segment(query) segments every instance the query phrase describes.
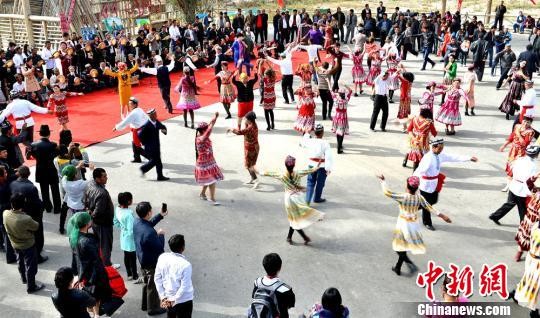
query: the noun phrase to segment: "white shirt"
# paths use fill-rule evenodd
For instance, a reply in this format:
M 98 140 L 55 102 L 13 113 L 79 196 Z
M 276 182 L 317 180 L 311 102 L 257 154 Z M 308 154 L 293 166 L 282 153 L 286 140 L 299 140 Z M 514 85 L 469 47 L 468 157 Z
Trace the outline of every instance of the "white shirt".
M 14 99 L 0 114 L 0 122 L 4 122 L 5 118 L 11 115 L 15 118 L 23 118 L 29 116 L 31 116 L 25 119 L 16 120 L 16 128 L 21 129 L 25 122 L 28 127 L 33 126 L 35 123 L 31 115 L 33 111 L 34 112 L 45 114 L 48 112 L 48 108 L 38 106 L 26 100 L 20 99 Z
M 391 42 L 392 43 L 385 43 L 383 47 L 382 48 L 385 52 L 386 56 L 387 56 L 393 53 L 397 56 L 399 56 L 399 54 L 398 50 L 395 45 L 395 44 Z
M 300 14 L 297 14 L 296 17 L 296 22 L 295 26 L 298 28 L 300 27 L 301 23 L 301 19 Z M 291 14 L 289 20 L 289 25 L 292 29 L 293 25 L 294 20 L 295 21 L 294 17 L 295 18 L 294 14 Z
M 134 129 L 138 129 L 140 128 L 145 124 L 146 124 L 149 119 L 148 115 L 141 108 L 137 107 L 131 111 L 125 116 L 121 122 L 115 125 L 116 130 L 121 130 L 125 129 L 127 125 L 131 125 L 129 126 Z
M 329 172 L 332 170 L 333 165 L 333 161 L 331 148 L 328 142 L 321 138 L 311 138 L 310 134 L 306 133 L 303 137 L 301 144 L 302 147 L 307 148 L 309 159 L 309 165 L 314 167 L 318 165 L 318 162 L 310 159 L 315 158 L 324 159 L 324 163 L 323 161 L 319 166 Z
M 182 254 L 167 252 L 159 256 L 155 270 L 154 281 L 161 301 L 165 298 L 168 300 L 173 302 L 173 305 L 184 303 L 193 299 L 194 291 L 191 278 L 192 274 L 192 266 L 185 258 Z
M 423 176 L 430 177 L 434 177 L 439 175 L 440 173 L 441 164 L 445 162 L 465 162 L 470 160 L 472 158 L 470 156 L 466 156 L 454 155 L 444 153 L 440 153 L 438 156 L 431 151 L 430 151 L 424 155 L 419 164 L 418 168 L 414 171 L 413 175 L 420 177 L 420 183 L 419 190 L 429 193 L 433 193 L 436 189 L 438 184 L 438 179 L 428 180 L 423 178 Z
M 526 155 L 517 159 L 512 163 L 512 172 L 513 176 L 509 186 L 509 190 L 515 195 L 521 197 L 526 197 L 531 194 L 526 182 L 530 178 L 536 174 L 536 165 L 533 159 Z
M 517 101 L 517 104 L 522 107 L 525 106 L 534 106 L 531 108 L 529 108 L 525 110 L 525 116 L 528 117 L 534 118 L 535 112 L 535 108 L 537 101 L 536 92 L 534 88 L 530 88 L 526 90 L 525 91 L 520 100 Z
M 65 192 L 64 201 L 70 209 L 77 210 L 83 210 L 84 208 L 83 199 L 84 193 L 86 189 L 88 184 L 88 180 L 80 180 L 68 181 L 66 176 L 64 176 L 61 181 L 62 182 L 62 186 Z
M 140 72 L 146 73 L 152 75 L 157 75 L 157 69 L 160 67 L 165 67 L 162 65 L 155 68 L 149 68 L 145 67 L 140 69 L 142 71 Z M 172 61 L 168 64 L 170 65 L 165 66 L 166 67 L 168 68 L 169 72 L 173 72 L 172 71 L 174 68 L 174 61 Z
M 53 69 L 55 66 L 55 59 L 51 58 L 53 57 L 52 51 L 48 49 L 46 48 L 47 47 L 43 48 L 40 55 L 46 62 L 46 69 Z
M 366 35 L 357 31 L 355 32 L 357 32 L 353 39 L 354 45 L 354 49 L 355 51 L 359 49 L 359 50 L 363 50 L 364 49 L 364 45 L 366 41 L 367 38 Z
M 374 85 L 375 94 L 378 95 L 382 95 L 386 96 L 388 93 L 388 82 L 387 80 L 383 80 L 384 73 L 380 74 L 374 81 L 375 87 Z
M 176 41 L 177 39 L 181 37 L 181 35 L 178 27 L 174 25 L 171 25 L 169 28 L 169 34 L 172 40 Z
M 23 82 L 20 83 L 16 82 L 13 85 L 12 90 L 16 91 L 17 92 L 23 92 L 25 89 L 25 83 Z
M 323 49 L 324 48 L 320 45 L 310 44 L 312 45 L 298 45 L 297 48 L 303 49 L 307 51 L 308 55 L 309 62 L 313 62 L 317 57 L 318 59 L 318 51 Z
M 280 71 L 282 75 L 293 75 L 293 68 L 290 50 L 288 49 L 284 52 L 286 55 L 283 59 L 279 60 L 277 60 L 269 56 L 266 58 L 272 63 L 280 66 Z
M 23 62 L 24 56 L 23 58 L 22 54 L 14 54 L 13 58 L 13 62 L 16 68 L 17 73 L 21 74 L 21 65 L 25 63 Z

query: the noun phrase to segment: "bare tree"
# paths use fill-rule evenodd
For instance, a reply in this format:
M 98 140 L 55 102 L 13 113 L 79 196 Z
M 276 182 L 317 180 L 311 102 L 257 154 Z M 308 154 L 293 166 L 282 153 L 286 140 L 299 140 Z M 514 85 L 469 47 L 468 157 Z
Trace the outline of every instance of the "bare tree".
M 194 22 L 195 17 L 196 13 L 200 13 L 205 12 L 212 9 L 215 0 L 171 0 L 171 2 L 177 6 L 184 15 L 186 22 L 190 23 Z

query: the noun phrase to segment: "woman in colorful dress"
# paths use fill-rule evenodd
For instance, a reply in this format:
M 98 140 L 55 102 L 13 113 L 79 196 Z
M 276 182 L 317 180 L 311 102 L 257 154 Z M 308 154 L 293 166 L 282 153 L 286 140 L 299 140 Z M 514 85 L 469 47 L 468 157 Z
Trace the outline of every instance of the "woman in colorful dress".
M 308 83 L 298 88 L 295 92 L 296 95 L 298 95 L 298 113 L 297 118 L 294 125 L 294 129 L 302 133 L 302 134 L 311 132 L 315 125 L 315 107 L 316 107 L 314 99 L 316 93 L 314 92 L 310 83 Z
M 372 87 L 372 91 L 371 95 L 374 95 L 374 81 L 381 72 L 381 67 L 382 61 L 378 52 L 371 55 L 371 65 L 369 73 L 366 80 L 366 84 Z
M 230 105 L 235 101 L 236 97 L 234 89 L 231 80 L 233 76 L 232 72 L 228 70 L 228 62 L 226 61 L 221 62 L 222 69 L 215 77 L 205 83 L 209 84 L 215 80 L 220 79 L 221 83 L 219 92 L 220 94 L 220 102 L 222 103 L 227 114 L 227 118 L 226 116 L 225 119 L 229 119 L 232 117 L 230 111 Z
M 68 110 L 67 106 L 65 102 L 67 96 L 80 96 L 84 93 L 62 92 L 58 85 L 53 85 L 53 93 L 50 95 L 47 108 L 52 111 L 57 118 L 59 124 L 62 128 L 62 130 L 67 130 L 67 123 L 69 122 L 68 115 Z
M 297 69 L 294 75 L 298 76 L 301 80 L 300 84 L 300 88 L 304 87 L 306 85 L 311 85 L 312 73 L 312 69 L 310 65 L 306 63 L 298 65 Z
M 400 101 L 397 118 L 398 122 L 403 125 L 403 132 L 406 133 L 407 131 L 407 125 L 409 121 L 409 116 L 411 113 L 411 92 L 412 84 L 414 80 L 414 74 L 410 72 L 405 72 L 404 66 L 401 66 L 401 70 L 395 75 L 398 79 L 400 83 Z
M 336 106 L 335 111 L 336 111 L 332 122 L 332 132 L 336 134 L 337 142 L 337 153 L 342 155 L 343 151 L 343 142 L 344 136 L 349 134 L 349 126 L 347 112 L 347 106 L 352 94 L 352 90 L 346 85 L 345 88 L 341 88 L 338 93 L 332 92 L 332 97 Z
M 238 112 L 237 119 L 237 126 L 240 130 L 242 120 L 245 115 L 249 112 L 253 110 L 254 94 L 253 95 L 254 86 L 258 80 L 258 76 L 256 72 L 253 79 L 249 79 L 249 76 L 245 73 L 241 73 L 239 77 L 239 82 L 236 78 L 237 73 L 238 75 L 238 70 L 236 70 L 233 76 L 232 81 L 237 89 Z
M 401 267 L 404 261 L 412 272 L 418 271 L 416 265 L 408 258 L 407 254 L 408 250 L 414 254 L 425 254 L 425 246 L 420 231 L 420 226 L 418 220 L 418 210 L 422 207 L 435 214 L 448 223 L 451 223 L 450 218 L 434 209 L 424 198 L 418 191 L 420 180 L 417 176 L 412 176 L 408 178 L 406 183 L 407 193 L 399 193 L 393 192 L 387 188 L 384 175 L 380 175 L 381 184 L 384 195 L 398 202 L 400 211 L 393 238 L 392 246 L 394 251 L 398 254 L 398 259 L 397 264 L 391 268 L 398 276 L 401 275 Z
M 457 62 L 455 61 L 455 57 L 452 53 L 449 57 L 448 63 L 445 66 L 443 80 L 443 84 L 446 85 L 452 85 L 453 82 L 457 75 Z M 446 102 L 445 101 L 446 94 L 445 92 L 442 96 L 442 103 Z
M 529 79 L 529 75 L 526 70 L 526 61 L 521 61 L 518 69 L 514 68 L 511 75 L 508 76 L 511 77 L 511 82 L 509 90 L 502 102 L 499 108 L 500 112 L 506 113 L 506 119 L 509 120 L 510 116 L 514 116 L 515 111 L 517 107 L 513 100 L 520 100 L 525 90 L 524 82 Z
M 462 97 L 466 100 L 468 100 L 468 97 L 464 91 L 460 88 L 461 80 L 458 78 L 453 80 L 452 86 L 445 92 L 448 96 L 447 100 L 442 104 L 436 116 L 436 121 L 440 122 L 446 125 L 446 129 L 445 130 L 447 135 L 455 135 L 455 131 L 454 127 L 462 124 L 459 108 L 460 97 Z
M 531 310 L 530 317 L 539 317 L 538 308 L 540 308 L 539 300 L 540 284 L 540 223 L 537 222 L 532 225 L 530 237 L 530 246 L 529 251 L 526 256 L 524 273 L 519 283 L 517 284 L 516 289 L 509 293 L 509 299 L 513 299 L 517 303 L 524 307 L 526 307 Z
M 388 90 L 389 103 L 394 103 L 393 99 L 394 91 L 399 89 L 400 85 L 400 79 L 399 81 L 398 71 L 400 60 L 396 57 L 395 53 L 390 53 L 386 59 L 388 69 L 387 70 L 389 74 L 388 83 Z
M 432 81 L 426 84 L 426 90 L 422 95 L 422 96 L 419 101 L 420 107 L 420 109 L 429 109 L 433 114 L 433 110 L 434 100 L 435 96 L 443 94 L 446 89 L 446 87 L 442 85 L 437 85 L 437 83 L 433 81 Z
M 200 197 L 201 200 L 205 200 L 216 206 L 221 204 L 215 200 L 216 183 L 224 178 L 222 173 L 214 158 L 213 153 L 212 142 L 210 139 L 211 132 L 220 113 L 216 112 L 214 117 L 209 123 L 201 122 L 196 130 L 195 144 L 196 154 L 195 177 L 197 183 L 202 186 Z M 207 189 L 209 189 L 209 198 L 206 194 Z
M 264 110 L 265 118 L 267 125 L 267 131 L 275 129 L 274 118 L 274 111 L 276 100 L 275 88 L 276 76 L 275 71 L 271 68 L 267 68 L 264 73 L 263 80 L 263 85 L 262 100 L 261 105 Z
M 227 132 L 231 132 L 237 135 L 244 135 L 244 158 L 245 166 L 249 173 L 251 177 L 250 181 L 244 184 L 253 185 L 253 189 L 256 189 L 259 183 L 257 177 L 255 168 L 259 152 L 258 133 L 258 128 L 256 122 L 256 114 L 252 111 L 246 114 L 244 122 L 245 127 L 242 129 L 228 129 Z
M 287 156 L 285 163 L 286 173 L 266 172 L 262 175 L 272 177 L 282 182 L 285 189 L 284 198 L 285 209 L 290 225 L 287 240 L 288 244 L 293 244 L 292 237 L 295 230 L 301 235 L 304 240 L 305 246 L 312 240 L 302 231 L 314 223 L 323 219 L 325 214 L 309 206 L 305 199 L 305 188 L 301 184 L 301 178 L 314 172 L 319 168 L 320 164 L 308 170 L 294 171 L 296 160 L 293 156 Z
M 375 42 L 375 38 L 371 35 L 366 41 L 364 44 L 363 52 L 367 57 L 367 66 L 371 71 L 372 61 L 373 57 L 376 55 L 380 57 L 380 53 L 381 47 Z
M 420 114 L 412 119 L 408 127 L 410 149 L 404 159 L 402 166 L 406 167 L 408 159 L 413 162 L 413 170 L 416 170 L 424 154 L 430 150 L 429 144 L 430 134 L 434 137 L 438 135 L 433 122 L 433 116 L 431 110 L 427 108 L 420 109 Z
M 180 93 L 180 98 L 175 108 L 183 110 L 184 126 L 188 128 L 187 119 L 187 114 L 189 113 L 191 121 L 191 128 L 194 129 L 194 110 L 199 109 L 201 106 L 196 96 L 196 87 L 195 80 L 194 76 L 191 76 L 190 73 L 191 69 L 186 66 L 183 70 L 183 75 L 175 89 L 176 91 Z
M 519 262 L 523 253 L 530 250 L 530 242 L 531 230 L 535 223 L 539 222 L 540 200 L 540 191 L 534 188 L 534 184 L 528 182 L 528 186 L 533 189 L 533 194 L 528 198 L 530 198 L 527 205 L 527 211 L 524 218 L 521 222 L 517 233 L 516 234 L 515 239 L 518 244 L 518 250 L 515 256 L 515 261 Z
M 333 31 L 329 21 L 326 24 L 325 30 L 324 47 L 325 50 L 329 49 L 331 45 L 332 45 L 334 41 L 333 36 Z
M 532 117 L 524 117 L 522 123 L 515 126 L 513 131 L 508 138 L 504 144 L 500 147 L 499 151 L 503 153 L 507 146 L 511 144 L 511 148 L 508 154 L 507 162 L 506 167 L 506 172 L 508 179 L 506 187 L 501 190 L 504 192 L 508 191 L 509 184 L 512 179 L 512 163 L 517 159 L 521 157 L 525 156 L 527 147 L 531 142 L 534 137 L 535 133 L 531 126 L 532 122 Z
M 475 116 L 474 108 L 475 106 L 475 84 L 478 79 L 476 74 L 474 65 L 469 65 L 466 72 L 463 77 L 464 83 L 464 90 L 468 97 L 468 100 L 465 105 L 465 116 L 469 116 L 468 108 L 472 109 L 471 110 L 471 116 Z
M 362 85 L 366 80 L 367 75 L 362 64 L 363 64 L 363 60 L 364 54 L 358 47 L 352 55 L 353 65 L 352 72 L 354 87 L 354 96 L 357 97 L 363 93 Z

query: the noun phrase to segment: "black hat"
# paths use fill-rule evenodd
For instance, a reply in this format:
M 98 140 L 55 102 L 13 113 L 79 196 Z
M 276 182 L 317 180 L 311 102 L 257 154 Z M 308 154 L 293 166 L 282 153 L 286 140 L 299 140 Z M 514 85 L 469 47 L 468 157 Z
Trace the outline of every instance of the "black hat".
M 5 120 L 1 123 L 0 124 L 0 130 L 4 131 L 7 130 L 11 129 L 12 128 L 12 124 L 7 120 Z
M 5 146 L 1 145 L 0 146 L 0 152 L 3 151 L 7 151 L 7 148 Z
M 48 125 L 44 124 L 40 126 L 39 135 L 43 137 L 44 136 L 50 136 L 50 132 L 51 133 Z

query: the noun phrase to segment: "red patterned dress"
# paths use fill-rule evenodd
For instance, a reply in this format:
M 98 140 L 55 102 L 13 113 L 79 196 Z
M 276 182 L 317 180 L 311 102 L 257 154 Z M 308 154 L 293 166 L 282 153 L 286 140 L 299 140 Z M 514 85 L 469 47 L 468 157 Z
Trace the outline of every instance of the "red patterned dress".
M 224 104 L 230 104 L 234 102 L 236 97 L 234 88 L 233 87 L 231 80 L 232 76 L 232 72 L 228 71 L 229 70 L 225 71 L 221 70 L 216 76 L 216 78 L 220 77 L 221 81 L 220 92 L 220 102 Z
M 314 98 L 315 94 L 312 89 L 311 85 L 307 85 L 297 89 L 295 94 L 299 96 L 298 101 L 298 105 L 299 109 L 297 118 L 294 125 L 294 129 L 298 131 L 303 133 L 312 131 L 314 127 L 315 123 L 315 106 Z
M 388 81 L 388 89 L 391 90 L 398 90 L 400 86 L 400 82 L 399 75 L 395 73 L 397 73 L 398 67 L 400 60 L 396 58 L 392 59 L 387 59 L 387 64 L 388 68 L 387 70 L 389 74 Z
M 401 83 L 400 96 L 400 101 L 398 113 L 397 118 L 400 119 L 407 119 L 411 112 L 411 91 L 412 83 L 407 80 L 400 75 L 397 76 Z
M 275 108 L 276 97 L 275 90 L 275 80 L 271 79 L 267 77 L 263 77 L 263 97 L 261 106 L 266 110 L 270 110 Z
M 196 149 L 197 153 L 197 157 L 195 169 L 195 178 L 197 183 L 201 185 L 210 185 L 222 180 L 224 178 L 222 173 L 214 158 L 213 153 L 212 143 L 210 139 L 210 135 L 212 130 L 211 128 L 207 128 L 205 132 L 201 135 L 196 137 L 195 144 Z
M 433 121 L 429 119 L 423 118 L 416 116 L 410 123 L 407 130 L 410 136 L 409 144 L 410 148 L 407 159 L 413 162 L 420 162 L 424 154 L 429 151 L 429 135 L 436 136 L 437 134 Z
M 258 133 L 258 128 L 255 122 L 243 129 L 233 129 L 233 133 L 239 135 L 244 135 L 244 151 L 245 167 L 248 168 L 255 166 L 257 161 L 259 152 Z
M 334 100 L 335 104 L 335 114 L 333 118 L 332 125 L 332 132 L 340 136 L 349 135 L 349 126 L 347 112 L 347 106 L 352 94 L 351 89 L 345 94 L 345 99 L 341 98 L 340 94 L 335 94 L 337 93 L 332 92 L 332 96 Z
M 363 59 L 364 53 L 359 53 L 361 54 L 356 54 L 352 55 L 353 65 L 352 69 L 353 83 L 357 85 L 363 84 L 366 80 L 367 75 L 362 64 L 363 63 Z
M 67 95 L 72 96 L 78 95 L 78 93 L 64 92 L 60 92 L 58 93 L 54 93 L 50 95 L 47 108 L 53 111 L 60 125 L 64 125 L 69 122 L 67 104 L 66 106 L 65 102 Z
M 511 147 L 508 156 L 506 167 L 506 172 L 509 177 L 513 176 L 512 175 L 512 169 L 511 164 L 517 159 L 524 156 L 526 152 L 526 148 L 532 140 L 535 134 L 533 128 L 526 128 L 520 124 L 518 124 L 510 135 L 508 139 L 511 143 Z
M 515 238 L 521 251 L 529 251 L 530 245 L 530 241 L 531 227 L 539 220 L 540 202 L 540 191 L 535 191 L 529 198 L 527 207 L 527 211 L 524 218 L 521 222 L 517 233 Z
M 366 84 L 370 86 L 372 86 L 374 85 L 374 81 L 381 72 L 381 65 L 382 61 L 379 59 L 373 59 L 371 63 L 371 67 L 369 73 L 367 77 Z

